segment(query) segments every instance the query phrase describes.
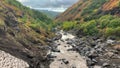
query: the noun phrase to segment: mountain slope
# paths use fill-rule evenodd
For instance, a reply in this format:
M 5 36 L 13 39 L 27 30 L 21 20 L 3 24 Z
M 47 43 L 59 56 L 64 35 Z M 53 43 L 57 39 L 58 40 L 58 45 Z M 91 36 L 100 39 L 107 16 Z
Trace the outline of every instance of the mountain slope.
M 114 8 L 119 6 L 120 0 L 110 0 L 110 1 L 105 3 L 102 8 L 103 11 L 108 11 L 113 9 Z
M 46 50 L 44 45 L 47 45 L 46 41 L 45 43 L 46 37 L 52 36 L 52 35 L 48 29 L 49 29 L 49 25 L 50 25 L 52 24 L 52 20 L 48 18 L 43 14 L 38 11 L 32 10 L 28 8 L 23 6 L 18 2 L 15 0 L 0 0 L 0 50 L 2 50 L 11 54 L 12 55 L 25 61 L 30 65 L 30 68 L 40 68 L 44 66 L 46 68 L 48 68 L 48 65 L 49 63 L 46 58 L 47 50 Z M 46 28 L 47 26 L 48 28 Z M 46 31 L 47 30 L 49 31 Z
M 89 35 L 102 37 L 101 36 L 107 37 L 106 38 L 111 36 L 114 37 L 119 38 L 120 32 L 119 34 L 120 26 L 120 0 L 81 0 L 75 4 L 67 10 L 62 14 L 60 16 L 56 17 L 55 21 L 61 24 L 61 28 L 65 30 L 68 30 L 75 29 L 75 30 L 77 35 Z
M 116 8 L 116 10 L 115 12 L 114 10 L 114 13 L 119 12 L 117 10 L 120 10 L 116 7 L 119 7 L 120 0 L 96 0 L 98 1 L 94 0 L 81 0 L 75 4 L 67 10 L 62 14 L 56 18 L 56 21 L 72 21 L 70 20 L 74 21 L 72 20 L 83 21 L 89 19 L 95 18 L 100 16 L 99 15 L 107 13 L 110 11 L 113 11 L 111 10 Z
M 18 21 L 25 23 L 29 26 L 33 27 L 31 28 L 37 27 L 42 29 L 42 28 L 46 29 L 44 28 L 48 29 L 46 28 L 50 26 L 46 26 L 52 23 L 52 20 L 49 18 L 44 14 L 36 10 L 33 10 L 32 8 L 32 10 L 29 8 L 23 6 L 18 2 L 15 0 L 10 0 L 12 1 L 8 0 L 3 1 L 6 2 L 5 7 L 6 5 L 9 9 L 14 10 L 14 13 L 15 11 L 17 18 L 18 16 Z M 39 26 L 41 27 L 38 27 Z

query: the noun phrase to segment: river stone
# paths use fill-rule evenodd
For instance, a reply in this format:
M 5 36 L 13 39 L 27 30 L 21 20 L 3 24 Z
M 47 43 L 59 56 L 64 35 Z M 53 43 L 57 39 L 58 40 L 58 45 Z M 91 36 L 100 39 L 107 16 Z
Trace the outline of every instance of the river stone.
M 96 63 L 98 62 L 98 61 L 94 59 L 91 60 Z
M 103 63 L 103 67 L 107 67 L 111 65 L 108 63 Z
M 67 41 L 67 44 L 71 45 L 72 43 L 72 41 Z
M 53 48 L 52 51 L 55 52 L 59 52 L 61 51 L 56 48 Z
M 50 58 L 55 58 L 57 57 L 50 54 L 48 54 L 47 57 Z
M 114 40 L 109 39 L 107 40 L 107 44 L 108 44 L 112 45 L 115 41 Z
M 62 60 L 65 64 L 69 64 L 69 61 L 65 60 L 67 59 L 62 59 Z
M 57 36 L 53 38 L 54 42 L 56 40 L 58 40 L 62 38 L 62 34 L 57 34 Z

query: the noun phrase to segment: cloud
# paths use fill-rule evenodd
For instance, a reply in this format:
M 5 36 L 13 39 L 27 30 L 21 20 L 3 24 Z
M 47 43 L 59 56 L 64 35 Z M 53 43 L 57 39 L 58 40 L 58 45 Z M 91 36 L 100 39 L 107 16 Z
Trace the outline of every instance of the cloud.
M 56 10 L 58 10 L 61 9 L 61 11 L 63 11 L 63 8 L 65 10 L 67 8 L 70 7 L 71 5 L 78 1 L 78 0 L 17 0 L 23 3 L 24 5 L 26 5 L 26 6 L 31 6 L 32 8 L 39 8 L 40 9 L 40 8 L 53 8 L 53 10 L 57 11 Z M 62 9 L 61 9 L 62 8 Z
M 33 9 L 40 10 L 45 10 L 57 12 L 63 12 L 68 8 L 35 8 Z
M 18 1 L 23 3 L 24 2 L 30 1 L 28 0 L 18 0 Z

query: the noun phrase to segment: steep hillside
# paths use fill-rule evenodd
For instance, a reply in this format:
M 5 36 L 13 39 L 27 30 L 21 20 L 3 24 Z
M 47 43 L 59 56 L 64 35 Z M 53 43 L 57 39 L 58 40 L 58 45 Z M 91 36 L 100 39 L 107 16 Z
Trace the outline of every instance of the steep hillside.
M 119 38 L 120 32 L 119 34 L 120 26 L 120 17 L 119 19 L 120 13 L 120 0 L 80 0 L 79 2 L 75 4 L 67 10 L 64 13 L 57 17 L 55 21 L 56 21 L 62 25 L 61 28 L 65 30 L 67 30 L 76 29 L 73 31 L 77 31 L 77 35 L 90 35 L 94 36 L 99 35 L 99 37 L 101 36 L 110 37 L 108 36 L 113 36 Z
M 102 8 L 103 11 L 108 11 L 113 9 L 114 8 L 119 6 L 120 4 L 120 0 L 110 0 L 110 1 L 105 3 Z
M 81 0 L 75 4 L 67 10 L 62 14 L 56 18 L 56 21 L 63 21 L 61 22 L 66 21 L 71 21 L 75 20 L 80 21 L 85 21 L 89 19 L 92 19 L 100 17 L 102 15 L 107 14 L 105 13 L 110 14 L 108 12 L 110 11 L 111 14 L 116 14 L 117 13 L 118 14 L 119 13 L 119 9 L 118 9 L 120 1 L 120 0 Z M 115 11 L 112 11 L 113 10 Z
M 2 50 L 9 53 L 14 56 L 18 58 L 22 59 L 27 62 L 30 66 L 30 68 L 41 68 L 41 66 L 47 68 L 48 68 L 48 63 L 49 63 L 46 58 L 47 50 L 45 48 L 47 44 L 46 42 L 45 44 L 46 37 L 51 37 L 52 35 L 49 30 L 51 29 L 52 21 L 51 19 L 47 18 L 48 17 L 38 11 L 32 10 L 28 8 L 23 6 L 18 2 L 15 0 L 0 0 L 0 50 Z
M 32 27 L 32 28 L 37 27 L 40 29 L 44 28 L 49 29 L 48 27 L 49 27 L 50 24 L 51 26 L 52 20 L 49 18 L 44 14 L 36 10 L 31 10 L 30 8 L 26 7 L 25 7 L 15 0 L 6 0 L 4 1 L 5 3 L 4 2 L 5 6 L 14 12 L 15 12 L 17 18 L 19 22 L 25 23 L 26 25 Z

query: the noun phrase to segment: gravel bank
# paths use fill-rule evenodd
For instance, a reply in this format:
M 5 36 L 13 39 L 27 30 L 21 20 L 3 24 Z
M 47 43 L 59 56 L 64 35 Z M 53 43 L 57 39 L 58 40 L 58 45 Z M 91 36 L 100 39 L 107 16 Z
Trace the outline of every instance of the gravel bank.
M 28 68 L 30 66 L 27 64 L 28 63 L 24 61 L 13 56 L 8 53 L 5 52 L 0 50 L 0 68 Z

